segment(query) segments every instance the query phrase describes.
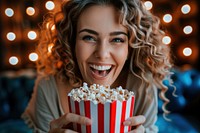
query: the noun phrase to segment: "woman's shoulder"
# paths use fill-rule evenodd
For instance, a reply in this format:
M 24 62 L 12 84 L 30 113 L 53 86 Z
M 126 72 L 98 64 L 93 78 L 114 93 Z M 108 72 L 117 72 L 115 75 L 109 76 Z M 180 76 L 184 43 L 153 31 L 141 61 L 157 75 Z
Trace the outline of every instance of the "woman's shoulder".
M 134 89 L 138 90 L 135 88 L 137 88 L 141 85 L 142 81 L 140 78 L 133 74 L 134 73 L 129 72 L 128 75 L 126 85 L 127 89 L 132 90 L 136 90 Z
M 152 79 L 154 78 L 148 74 L 145 75 L 146 80 L 148 80 L 148 83 L 145 82 L 144 79 L 143 79 L 135 74 L 131 73 L 129 73 L 128 76 L 126 85 L 127 89 L 132 90 L 136 92 L 141 91 L 141 92 L 145 91 L 148 92 L 148 90 L 153 90 L 151 89 L 156 90 L 157 90 L 157 88 L 154 83 Z
M 35 82 L 38 86 L 51 86 L 55 84 L 55 79 L 53 75 L 50 75 L 46 76 L 38 76 Z
M 35 82 L 35 89 L 40 92 L 43 92 L 45 94 L 49 94 L 54 93 L 55 95 L 56 90 L 56 86 L 55 77 L 52 75 L 47 76 L 43 77 L 45 76 L 38 76 Z

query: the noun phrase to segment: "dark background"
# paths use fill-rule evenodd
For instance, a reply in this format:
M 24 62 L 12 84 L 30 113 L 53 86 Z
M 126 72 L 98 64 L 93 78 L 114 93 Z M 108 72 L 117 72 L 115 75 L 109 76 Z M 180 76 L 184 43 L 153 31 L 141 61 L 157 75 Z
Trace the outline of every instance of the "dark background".
M 27 32 L 30 30 L 34 30 L 37 34 L 39 30 L 39 23 L 42 23 L 43 17 L 48 11 L 45 7 L 46 0 L 0 0 L 0 46 L 0 72 L 11 70 L 19 70 L 24 69 L 31 68 L 35 69 L 35 62 L 30 61 L 28 58 L 29 53 L 34 52 L 39 36 L 34 40 L 29 40 L 27 37 Z M 200 36 L 199 17 L 199 12 L 200 2 L 197 0 L 150 0 L 153 4 L 153 8 L 151 11 L 159 17 L 161 18 L 162 27 L 165 31 L 172 39 L 172 41 L 169 45 L 172 49 L 173 56 L 175 65 L 176 66 L 182 69 L 190 68 L 194 68 L 200 70 L 199 55 L 200 41 L 199 34 Z M 185 15 L 181 13 L 180 9 L 183 4 L 189 4 L 191 7 L 191 12 Z M 172 15 L 173 19 L 171 23 L 163 23 L 162 16 L 167 13 L 169 13 Z M 193 31 L 190 35 L 185 35 L 182 30 L 185 25 L 190 25 L 193 27 Z M 182 54 L 182 50 L 186 47 L 190 47 L 193 51 L 192 56 L 186 57 Z M 17 56 L 20 62 L 16 65 L 11 65 L 8 61 L 11 56 Z M 26 8 L 30 6 L 34 7 L 36 12 L 33 16 L 26 15 Z M 4 12 L 6 8 L 12 8 L 15 13 L 13 17 L 7 17 Z M 14 32 L 16 35 L 16 40 L 12 41 L 7 40 L 6 35 L 9 32 Z M 59 7 L 61 0 L 54 0 L 57 9 Z

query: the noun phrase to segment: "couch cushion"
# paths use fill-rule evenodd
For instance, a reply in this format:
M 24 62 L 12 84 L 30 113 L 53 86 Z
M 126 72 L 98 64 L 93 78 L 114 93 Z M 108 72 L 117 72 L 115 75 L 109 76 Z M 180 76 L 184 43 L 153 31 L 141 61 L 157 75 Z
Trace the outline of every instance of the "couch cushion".
M 0 76 L 0 121 L 3 121 L 8 119 L 12 119 L 14 118 L 19 119 L 22 113 L 27 105 L 32 93 L 33 88 L 35 80 L 35 77 L 19 76 L 21 77 L 8 77 Z
M 24 122 L 23 120 L 8 120 L 2 123 L 0 123 L 0 133 L 32 133 L 33 131 L 29 128 L 27 126 Z

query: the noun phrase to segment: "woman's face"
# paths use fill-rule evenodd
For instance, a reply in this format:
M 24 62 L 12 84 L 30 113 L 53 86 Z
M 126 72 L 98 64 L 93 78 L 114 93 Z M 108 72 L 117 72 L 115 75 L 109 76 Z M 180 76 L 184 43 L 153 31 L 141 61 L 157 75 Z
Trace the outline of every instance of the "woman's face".
M 89 84 L 93 84 L 112 85 L 119 75 L 127 58 L 128 54 L 128 32 L 126 28 L 119 22 L 119 17 L 117 12 L 113 6 L 95 6 L 90 7 L 83 11 L 78 20 L 77 27 L 76 47 L 75 48 L 76 56 L 77 60 L 84 82 L 87 82 Z

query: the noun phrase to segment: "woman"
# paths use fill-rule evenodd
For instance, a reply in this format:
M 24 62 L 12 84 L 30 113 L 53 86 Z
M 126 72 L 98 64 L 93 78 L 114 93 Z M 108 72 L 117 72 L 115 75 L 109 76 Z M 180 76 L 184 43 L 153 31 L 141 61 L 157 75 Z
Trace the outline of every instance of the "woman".
M 69 0 L 62 3 L 62 10 L 54 15 L 49 15 L 44 24 L 41 33 L 42 35 L 38 47 L 39 60 L 37 65 L 38 67 L 38 79 L 35 86 L 32 98 L 23 116 L 27 123 L 37 132 L 48 132 L 52 133 L 67 132 L 76 132 L 70 127 L 71 123 L 78 123 L 88 125 L 92 124 L 91 120 L 85 117 L 70 113 L 69 112 L 68 104 L 66 95 L 73 88 L 81 86 L 83 82 L 107 85 L 114 87 L 121 85 L 124 88 L 134 91 L 136 99 L 135 105 L 134 116 L 129 118 L 122 123 L 126 126 L 132 126 L 132 132 L 159 132 L 155 124 L 157 117 L 157 88 L 161 89 L 160 96 L 165 102 L 163 108 L 166 115 L 165 105 L 169 102 L 164 95 L 167 89 L 162 83 L 165 77 L 169 77 L 170 73 L 169 70 L 171 67 L 169 52 L 169 48 L 160 42 L 164 34 L 159 28 L 159 19 L 146 10 L 140 0 Z

